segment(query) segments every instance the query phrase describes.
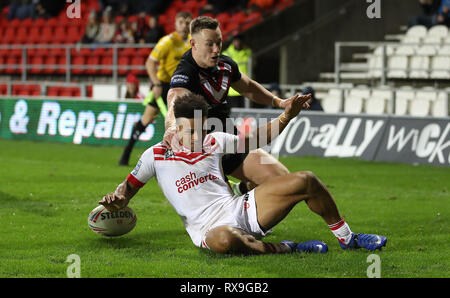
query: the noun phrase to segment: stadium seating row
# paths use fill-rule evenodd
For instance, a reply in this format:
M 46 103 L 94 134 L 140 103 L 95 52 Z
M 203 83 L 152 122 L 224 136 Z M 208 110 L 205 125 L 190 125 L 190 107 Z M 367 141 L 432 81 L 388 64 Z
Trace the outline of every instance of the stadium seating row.
M 72 47 L 70 58 L 71 74 L 108 75 L 112 75 L 113 57 L 113 48 L 82 48 L 78 50 Z M 65 48 L 32 48 L 27 51 L 27 72 L 31 74 L 65 74 L 67 70 L 67 61 Z M 124 48 L 118 50 L 117 66 L 119 75 L 124 75 L 130 71 L 137 75 L 146 74 L 144 67 L 145 61 L 151 50 L 147 48 Z M 23 70 L 22 59 L 22 49 L 8 50 L 4 49 L 0 49 L 0 73 L 9 74 L 21 74 Z
M 29 19 L 14 19 L 8 22 L 4 17 L 0 22 L 0 44 L 34 44 L 38 43 L 43 44 L 74 43 L 79 42 L 84 33 L 86 23 L 89 9 L 99 9 L 97 1 L 90 1 L 86 4 L 82 4 L 82 9 L 81 18 L 68 19 L 64 9 L 58 16 L 49 19 L 39 18 L 35 20 Z M 238 30 L 245 30 L 262 21 L 262 16 L 261 12 L 256 11 L 248 14 L 241 12 L 231 13 L 227 12 L 219 13 L 217 16 L 210 14 L 211 17 L 216 17 L 220 22 L 225 39 Z M 174 0 L 165 13 L 160 15 L 159 20 L 159 24 L 168 32 L 174 31 L 174 20 L 176 13 L 182 10 L 191 12 L 194 17 L 198 16 L 200 8 L 206 4 L 207 0 L 188 0 L 185 2 L 181 0 Z M 138 17 L 138 15 L 127 16 L 129 22 L 135 21 Z M 120 15 L 115 17 L 115 22 L 118 23 L 125 17 Z M 283 5 L 292 4 L 292 1 L 284 0 Z M 150 15 L 146 15 L 147 23 Z
M 387 75 L 388 78 L 400 78 L 423 79 L 450 79 L 450 44 L 442 46 L 425 45 L 421 46 L 402 45 L 396 46 L 386 46 L 387 64 Z M 381 45 L 375 50 L 373 55 L 369 59 L 369 72 L 372 77 L 378 78 L 381 76 L 383 61 L 383 49 Z
M 412 27 L 407 30 L 406 34 L 399 36 L 401 43 L 430 44 L 450 43 L 450 36 L 449 31 L 447 26 L 443 25 L 438 25 L 434 26 L 429 29 L 422 25 L 417 25 Z
M 424 26 L 419 25 L 409 28 L 406 34 L 396 36 L 401 42 L 395 43 L 387 44 L 383 50 L 383 46 L 378 46 L 368 58 L 369 77 L 378 78 L 382 77 L 383 55 L 384 50 L 386 55 L 387 77 L 395 79 L 450 79 L 450 33 L 447 27 L 442 25 L 438 25 L 428 29 Z
M 357 114 L 364 113 L 376 115 L 380 115 L 394 112 L 395 116 L 396 115 L 427 116 L 444 117 L 448 116 L 448 94 L 450 89 L 438 91 L 434 88 L 430 87 L 425 87 L 421 89 L 415 89 L 410 86 L 405 86 L 400 88 L 395 91 L 388 87 L 381 87 L 372 89 L 364 85 L 360 85 L 355 88 L 349 89 L 337 89 L 331 88 L 321 102 L 325 112 L 334 113 L 342 112 L 352 114 Z M 392 101 L 395 100 L 394 111 L 392 111 Z

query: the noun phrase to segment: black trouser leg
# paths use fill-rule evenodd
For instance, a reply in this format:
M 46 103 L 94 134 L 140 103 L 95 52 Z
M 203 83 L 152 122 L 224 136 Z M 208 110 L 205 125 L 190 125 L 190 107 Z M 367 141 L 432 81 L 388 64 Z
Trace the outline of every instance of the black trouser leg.
M 144 126 L 140 120 L 134 124 L 131 136 L 125 148 L 119 161 L 119 165 L 128 165 L 131 153 L 135 144 L 139 138 L 140 135 L 145 131 L 146 127 L 147 126 Z

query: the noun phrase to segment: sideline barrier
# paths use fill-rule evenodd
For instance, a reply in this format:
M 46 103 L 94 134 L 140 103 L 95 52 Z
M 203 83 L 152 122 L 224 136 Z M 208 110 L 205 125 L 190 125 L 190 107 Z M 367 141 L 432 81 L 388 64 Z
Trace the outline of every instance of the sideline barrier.
M 377 116 L 338 114 L 331 114 L 303 111 L 301 115 L 290 122 L 287 128 L 266 149 L 276 156 L 352 157 L 370 161 L 396 162 L 442 166 L 450 166 L 450 118 L 395 116 Z M 106 145 L 125 145 L 130 137 L 133 125 L 142 115 L 144 108 L 139 100 L 119 101 L 16 99 L 0 99 L 0 138 L 63 142 L 79 144 Z M 262 109 L 241 109 L 237 108 L 232 110 L 231 116 L 239 130 L 243 131 L 256 128 L 258 124 L 264 123 L 280 114 L 280 110 Z M 140 137 L 141 142 L 135 144 L 140 147 L 149 147 L 161 141 L 163 136 L 164 124 L 163 118 L 160 114 Z
M 276 156 L 308 156 L 331 157 L 352 157 L 370 161 L 395 162 L 441 166 L 450 166 L 450 118 L 391 116 L 377 116 L 338 114 L 328 114 L 315 112 L 303 111 L 297 118 L 292 120 L 280 136 L 266 149 Z M 256 127 L 260 118 L 265 122 L 280 115 L 280 110 L 234 109 L 231 116 L 236 119 L 240 131 L 245 130 L 244 125 L 249 125 L 252 129 Z
M 125 145 L 131 134 L 133 125 L 141 116 L 145 108 L 141 102 L 136 100 L 121 101 L 66 100 L 62 99 L 54 100 L 30 99 L 0 99 L 0 138 L 11 139 L 24 139 L 40 141 L 47 141 L 66 142 L 78 144 L 107 145 Z M 161 141 L 164 130 L 164 119 L 160 114 L 139 138 L 141 142 L 137 142 L 135 146 L 148 147 Z

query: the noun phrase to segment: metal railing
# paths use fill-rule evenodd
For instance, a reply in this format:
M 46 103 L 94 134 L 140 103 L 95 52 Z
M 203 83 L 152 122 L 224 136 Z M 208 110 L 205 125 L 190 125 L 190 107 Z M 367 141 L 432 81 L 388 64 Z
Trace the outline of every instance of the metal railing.
M 73 75 L 73 69 L 92 70 L 111 70 L 111 78 L 113 82 L 117 82 L 119 70 L 123 70 L 127 71 L 134 70 L 146 70 L 145 65 L 118 65 L 119 53 L 119 49 L 132 48 L 140 49 L 141 48 L 145 48 L 152 49 L 156 44 L 124 44 L 114 43 L 112 44 L 37 44 L 15 45 L 0 45 L 0 50 L 21 50 L 21 64 L 0 64 L 0 70 L 7 69 L 16 69 L 21 75 L 21 80 L 26 81 L 31 69 L 54 69 L 61 68 L 61 64 L 33 64 L 29 63 L 30 59 L 29 50 L 36 49 L 64 49 L 65 64 L 64 67 L 65 82 L 70 82 Z M 72 64 L 72 58 L 76 56 L 72 52 L 84 48 L 91 49 L 92 51 L 99 48 L 112 49 L 111 55 L 112 63 L 108 65 L 104 64 L 91 65 L 87 64 L 83 65 L 77 64 Z

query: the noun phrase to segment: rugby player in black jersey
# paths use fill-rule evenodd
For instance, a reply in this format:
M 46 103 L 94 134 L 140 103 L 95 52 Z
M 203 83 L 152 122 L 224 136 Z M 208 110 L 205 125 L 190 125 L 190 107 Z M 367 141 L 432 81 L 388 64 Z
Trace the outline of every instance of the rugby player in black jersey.
M 244 74 L 240 73 L 238 66 L 231 58 L 220 54 L 222 49 L 222 36 L 218 21 L 206 16 L 200 16 L 192 21 L 190 25 L 191 38 L 191 49 L 184 54 L 172 77 L 167 98 L 168 110 L 165 120 L 165 128 L 164 143 L 169 147 L 176 130 L 176 125 L 173 110 L 174 101 L 189 91 L 204 96 L 211 107 L 208 113 L 208 118 L 218 118 L 222 123 L 222 129 L 226 128 L 226 120 L 230 115 L 230 110 L 227 106 L 226 99 L 230 86 L 244 96 L 257 103 L 281 108 L 285 108 L 287 104 L 300 96 L 299 94 L 285 100 L 274 96 L 261 85 Z M 227 155 L 223 158 L 222 165 L 225 175 L 230 175 L 244 182 L 232 188 L 237 195 L 244 193 L 272 177 L 284 175 L 289 173 L 288 169 L 275 158 L 262 149 L 255 149 L 250 154 L 244 153 Z M 305 103 L 303 109 L 310 107 Z M 234 128 L 235 135 L 238 129 Z

